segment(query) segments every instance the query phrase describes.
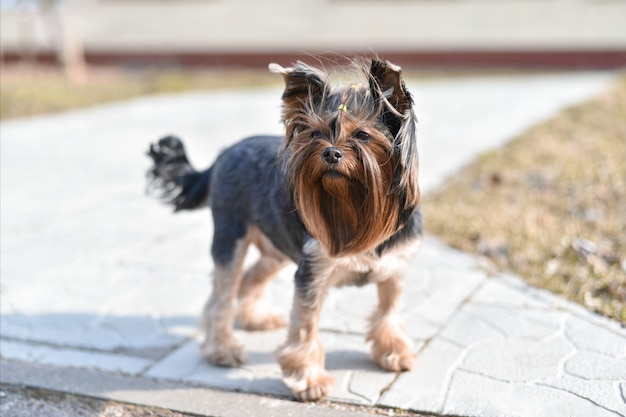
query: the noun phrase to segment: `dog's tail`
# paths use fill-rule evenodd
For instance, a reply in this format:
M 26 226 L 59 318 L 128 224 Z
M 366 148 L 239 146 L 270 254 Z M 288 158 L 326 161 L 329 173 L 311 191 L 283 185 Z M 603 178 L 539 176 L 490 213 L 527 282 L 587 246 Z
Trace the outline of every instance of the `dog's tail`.
M 168 136 L 161 139 L 155 144 L 151 144 L 147 153 L 152 159 L 154 164 L 147 173 L 148 184 L 147 189 L 147 194 L 154 195 L 170 204 L 174 205 L 175 211 L 196 209 L 206 205 L 209 192 L 209 187 L 211 175 L 211 168 L 204 171 L 197 171 L 192 167 L 187 158 L 182 141 L 174 136 Z

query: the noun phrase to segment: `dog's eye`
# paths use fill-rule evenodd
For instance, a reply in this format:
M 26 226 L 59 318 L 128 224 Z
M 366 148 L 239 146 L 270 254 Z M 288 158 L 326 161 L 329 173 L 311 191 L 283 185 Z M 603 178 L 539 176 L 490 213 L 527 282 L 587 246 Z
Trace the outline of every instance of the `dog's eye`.
M 368 142 L 372 139 L 370 135 L 363 131 L 355 131 L 357 132 L 353 133 L 353 137 L 362 142 Z
M 312 140 L 316 140 L 322 138 L 323 136 L 322 132 L 318 130 L 315 130 L 311 132 L 311 138 Z

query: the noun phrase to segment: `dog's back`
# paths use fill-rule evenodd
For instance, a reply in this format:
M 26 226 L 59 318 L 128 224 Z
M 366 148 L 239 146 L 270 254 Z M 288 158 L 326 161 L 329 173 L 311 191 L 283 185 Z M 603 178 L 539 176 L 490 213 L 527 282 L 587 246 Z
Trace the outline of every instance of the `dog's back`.
M 250 226 L 256 226 L 282 252 L 297 263 L 300 259 L 302 247 L 306 233 L 294 207 L 284 176 L 284 167 L 279 157 L 283 138 L 278 136 L 256 136 L 245 139 L 224 150 L 211 167 L 199 172 L 190 165 L 181 139 L 168 135 L 149 147 L 148 155 L 154 160 L 154 165 L 149 171 L 149 191 L 175 206 L 175 211 L 188 210 L 209 206 L 212 210 L 215 229 L 212 250 L 213 257 L 224 260 L 230 257 L 230 243 L 244 236 Z

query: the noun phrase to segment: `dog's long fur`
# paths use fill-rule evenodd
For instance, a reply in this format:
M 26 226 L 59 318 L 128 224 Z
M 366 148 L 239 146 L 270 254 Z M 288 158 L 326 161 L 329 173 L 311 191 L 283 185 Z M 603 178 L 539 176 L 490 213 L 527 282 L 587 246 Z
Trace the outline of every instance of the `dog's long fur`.
M 150 147 L 149 154 L 155 162 L 149 173 L 149 187 L 180 210 L 209 206 L 213 211 L 214 233 L 211 252 L 215 265 L 213 290 L 203 312 L 205 337 L 201 352 L 214 364 L 236 367 L 245 361 L 244 350 L 231 331 L 236 318 L 247 329 L 270 329 L 286 325 L 283 317 L 262 308 L 263 290 L 279 270 L 291 261 L 298 265 L 295 280 L 296 285 L 287 340 L 276 352 L 287 384 L 300 400 L 315 400 L 327 395 L 334 381 L 324 368 L 324 350 L 318 336 L 318 318 L 325 294 L 331 286 L 377 284 L 380 303 L 371 317 L 367 340 L 372 341 L 372 356 L 383 368 L 393 371 L 409 370 L 415 361 L 412 343 L 405 331 L 400 312 L 401 278 L 419 244 L 422 228 L 419 207 L 418 168 L 413 101 L 401 78 L 400 68 L 385 61 L 359 61 L 360 83 L 342 87 L 332 87 L 326 73 L 299 62 L 289 69 L 271 64 L 270 69 L 284 76 L 283 119 L 286 130 L 285 137 L 258 136 L 245 139 L 224 151 L 209 169 L 198 172 L 189 164 L 181 140 L 169 135 Z M 242 271 L 243 260 L 250 243 L 258 247 L 262 257 L 249 270 Z

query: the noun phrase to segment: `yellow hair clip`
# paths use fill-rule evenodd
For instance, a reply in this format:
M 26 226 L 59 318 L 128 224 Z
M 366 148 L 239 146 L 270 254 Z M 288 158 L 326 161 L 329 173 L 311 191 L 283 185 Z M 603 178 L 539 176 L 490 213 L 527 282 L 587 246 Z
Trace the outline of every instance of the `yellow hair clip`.
M 348 112 L 348 109 L 346 105 L 344 104 L 340 104 L 338 108 L 339 111 Z

